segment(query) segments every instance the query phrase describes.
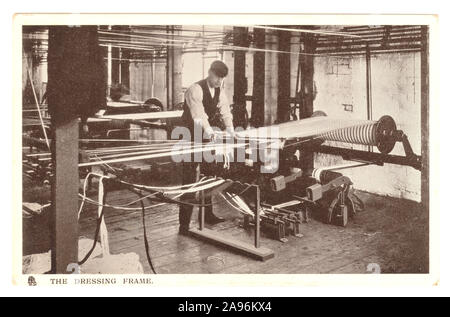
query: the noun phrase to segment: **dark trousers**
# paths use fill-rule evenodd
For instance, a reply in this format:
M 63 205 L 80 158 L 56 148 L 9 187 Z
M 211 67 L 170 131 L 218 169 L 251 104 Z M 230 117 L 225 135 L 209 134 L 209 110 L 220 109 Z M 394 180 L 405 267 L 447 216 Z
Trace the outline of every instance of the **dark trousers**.
M 182 162 L 182 185 L 190 184 L 194 183 L 198 180 L 198 176 L 197 169 L 200 169 L 201 164 L 193 162 Z M 188 230 L 193 210 L 193 206 L 191 205 L 181 204 L 179 211 L 179 219 L 180 227 Z M 180 198 L 184 201 L 191 203 L 198 203 L 196 200 L 195 193 L 186 193 Z M 205 207 L 205 215 L 212 214 L 212 206 Z M 205 204 L 211 204 L 212 201 L 210 195 L 205 198 Z

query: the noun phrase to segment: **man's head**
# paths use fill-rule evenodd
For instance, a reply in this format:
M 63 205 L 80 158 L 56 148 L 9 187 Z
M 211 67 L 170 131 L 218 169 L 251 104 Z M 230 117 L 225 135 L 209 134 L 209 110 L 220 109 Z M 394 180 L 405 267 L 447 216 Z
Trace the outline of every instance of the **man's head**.
M 215 88 L 219 88 L 222 84 L 224 78 L 227 76 L 228 72 L 228 68 L 225 63 L 219 60 L 215 60 L 211 65 L 208 74 L 207 80 L 210 86 Z

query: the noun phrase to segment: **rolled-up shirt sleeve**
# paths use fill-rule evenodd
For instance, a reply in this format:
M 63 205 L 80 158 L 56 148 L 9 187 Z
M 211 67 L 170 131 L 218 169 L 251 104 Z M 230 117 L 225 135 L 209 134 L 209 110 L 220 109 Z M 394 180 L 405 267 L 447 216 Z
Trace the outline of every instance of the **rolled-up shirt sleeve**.
M 228 100 L 223 90 L 221 90 L 218 107 L 219 107 L 220 112 L 223 121 L 227 130 L 233 130 L 233 118 Z
M 203 92 L 201 88 L 198 84 L 194 84 L 186 91 L 185 96 L 185 100 L 187 105 L 190 110 L 191 115 L 195 123 L 196 122 L 200 122 L 203 129 L 207 134 L 212 134 L 212 129 L 209 123 L 207 114 L 204 110 L 203 103 Z

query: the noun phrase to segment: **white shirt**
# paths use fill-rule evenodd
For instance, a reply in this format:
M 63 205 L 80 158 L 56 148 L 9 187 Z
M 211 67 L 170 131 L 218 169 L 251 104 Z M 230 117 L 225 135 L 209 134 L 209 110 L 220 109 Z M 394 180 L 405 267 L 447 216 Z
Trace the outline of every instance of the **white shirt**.
M 215 94 L 215 88 L 209 86 L 209 84 L 207 84 L 208 87 L 212 98 L 214 98 Z
M 199 84 L 195 83 L 189 87 L 185 93 L 185 99 L 186 103 L 190 110 L 193 120 L 199 120 L 201 123 L 204 130 L 207 134 L 211 134 L 213 130 L 210 125 L 208 119 L 209 119 L 204 109 L 203 102 L 203 91 Z M 224 92 L 222 88 L 220 88 L 220 92 L 219 99 L 217 107 L 218 107 L 224 123 L 227 130 L 233 131 L 233 119 L 228 101 Z M 212 97 L 214 98 L 215 90 L 214 88 L 208 85 L 208 87 Z

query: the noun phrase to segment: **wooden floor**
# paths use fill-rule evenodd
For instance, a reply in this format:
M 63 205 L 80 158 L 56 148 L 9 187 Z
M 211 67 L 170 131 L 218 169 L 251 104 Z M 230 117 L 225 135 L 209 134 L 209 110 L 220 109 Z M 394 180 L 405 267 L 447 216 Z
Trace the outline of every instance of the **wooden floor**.
M 420 204 L 404 200 L 376 196 L 368 193 L 358 192 L 358 196 L 363 200 L 366 206 L 346 228 L 325 224 L 315 220 L 301 226 L 302 238 L 290 236 L 288 242 L 284 243 L 262 236 L 262 245 L 275 250 L 275 257 L 265 262 L 260 262 L 192 238 L 178 235 L 178 206 L 168 205 L 148 210 L 146 216 L 151 258 L 158 274 L 191 273 L 366 273 L 368 264 L 374 263 L 379 265 L 382 273 L 428 273 L 428 214 L 420 209 Z M 145 254 L 141 211 L 121 211 L 108 208 L 104 212 L 109 235 L 110 249 L 113 254 L 134 252 L 138 254 L 146 273 L 151 273 Z M 224 203 L 215 208 L 215 212 L 228 220 L 213 228 L 219 232 L 252 243 L 252 231 L 246 231 L 239 226 L 239 215 Z M 91 205 L 83 213 L 80 223 L 80 235 L 92 239 L 95 229 L 96 208 Z M 125 203 L 137 197 L 125 191 L 117 191 L 108 194 L 108 203 L 116 205 Z M 194 213 L 192 226 L 196 225 L 196 214 Z

